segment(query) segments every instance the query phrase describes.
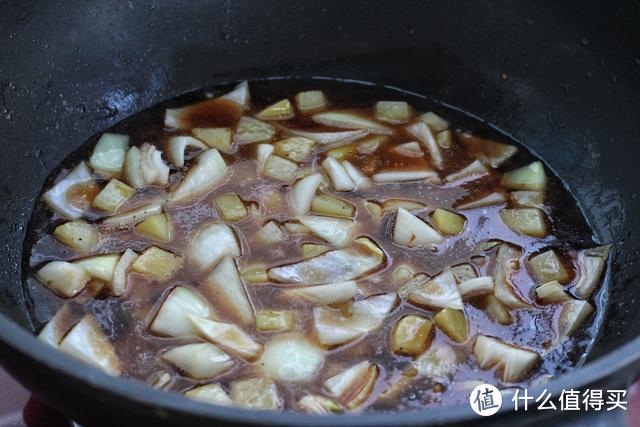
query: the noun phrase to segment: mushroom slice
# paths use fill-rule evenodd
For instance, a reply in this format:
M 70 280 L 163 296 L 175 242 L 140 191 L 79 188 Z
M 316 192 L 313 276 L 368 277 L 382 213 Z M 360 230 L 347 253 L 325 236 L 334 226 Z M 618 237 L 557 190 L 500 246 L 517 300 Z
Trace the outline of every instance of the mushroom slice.
M 172 365 L 191 378 L 198 380 L 210 379 L 227 371 L 233 367 L 235 363 L 231 357 L 214 345 L 209 343 L 193 343 L 172 348 L 162 354 L 161 358 Z
M 384 252 L 380 249 L 378 253 L 370 251 L 357 241 L 358 244 L 353 248 L 330 251 L 316 257 L 305 259 L 297 263 L 271 268 L 268 273 L 269 279 L 281 283 L 291 283 L 311 285 L 323 284 L 356 279 L 382 266 L 385 260 Z M 375 243 L 370 243 L 376 247 Z
M 458 285 L 458 289 L 463 300 L 465 300 L 481 296 L 492 294 L 494 291 L 494 281 L 492 277 L 488 276 L 479 277 L 470 279 L 463 282 Z
M 594 310 L 593 306 L 588 302 L 583 300 L 573 300 L 573 299 L 564 303 L 560 312 L 558 319 L 558 330 L 559 338 L 572 335 L 593 312 Z
M 362 300 L 351 303 L 347 308 L 340 310 L 327 307 L 317 307 L 313 309 L 314 329 L 320 343 L 326 346 L 337 346 L 352 341 L 381 326 L 386 316 L 394 309 L 398 302 L 398 296 L 394 293 L 372 296 Z
M 491 140 L 479 138 L 466 133 L 462 133 L 457 135 L 459 139 L 473 157 L 477 158 L 485 164 L 490 166 L 493 168 L 497 168 L 515 155 L 518 151 L 517 147 L 496 142 Z
M 288 120 L 294 116 L 293 106 L 289 100 L 285 98 L 267 107 L 261 111 L 255 117 L 262 120 Z
M 251 379 L 238 380 L 234 381 L 230 384 L 231 398 L 234 404 L 244 408 L 262 410 L 279 410 L 283 407 L 283 402 L 278 393 L 277 387 L 274 381 L 264 378 L 249 378 Z
M 245 325 L 252 324 L 254 320 L 254 315 L 252 306 L 250 302 L 233 258 L 227 255 L 222 260 L 206 278 L 203 284 L 204 291 L 211 297 L 211 300 L 218 302 L 233 314 L 234 319 Z
M 410 125 L 406 128 L 407 132 L 416 138 L 425 146 L 431 157 L 432 162 L 436 169 L 442 169 L 444 166 L 444 160 L 443 155 L 434 135 L 428 125 L 423 122 L 418 122 Z
M 522 254 L 521 250 L 509 244 L 503 243 L 498 248 L 493 271 L 494 289 L 494 296 L 506 306 L 510 308 L 527 308 L 531 306 L 519 294 L 517 290 L 511 281 L 511 277 L 519 268 L 520 263 L 519 259 Z
M 107 218 L 102 221 L 101 226 L 109 230 L 128 228 L 132 225 L 146 218 L 162 213 L 164 200 L 160 200 L 138 208 L 113 216 Z
M 235 141 L 240 145 L 253 143 L 270 141 L 275 136 L 275 128 L 269 124 L 251 117 L 243 116 L 238 123 L 235 136 Z
M 430 346 L 428 350 L 416 358 L 413 362 L 413 367 L 418 371 L 419 375 L 426 377 L 438 382 L 449 382 L 459 364 L 458 357 L 454 349 L 448 344 L 440 342 L 435 342 Z
M 304 215 L 309 211 L 313 199 L 319 186 L 322 181 L 322 175 L 318 173 L 310 175 L 297 181 L 293 186 L 289 194 L 291 209 L 294 216 Z
M 456 209 L 463 210 L 474 209 L 505 203 L 507 200 L 504 194 L 500 192 L 494 192 L 479 199 L 464 203 L 456 205 Z
M 215 188 L 220 182 L 228 171 L 228 167 L 217 149 L 209 149 L 201 154 L 197 159 L 195 165 L 191 166 L 188 172 L 171 195 L 171 200 L 175 202 L 183 201 L 188 198 L 198 196 Z
M 332 132 L 318 132 L 306 131 L 281 127 L 279 128 L 286 134 L 307 138 L 317 142 L 318 144 L 325 145 L 332 145 L 345 144 L 363 138 L 369 134 L 369 130 L 365 129 L 353 130 L 354 131 Z
M 338 191 L 353 191 L 357 186 L 343 165 L 338 160 L 331 156 L 327 156 L 322 163 L 323 168 L 325 169 L 330 178 L 334 188 Z
M 186 397 L 203 402 L 223 406 L 229 406 L 234 404 L 227 393 L 220 384 L 214 383 L 216 384 L 208 384 L 196 387 L 189 390 L 184 393 Z
M 68 219 L 76 219 L 81 217 L 84 212 L 83 208 L 71 204 L 67 199 L 67 193 L 75 185 L 89 182 L 93 180 L 91 173 L 85 162 L 80 162 L 77 166 L 51 188 L 44 193 L 43 199 L 48 206 L 62 216 Z
M 165 185 L 168 183 L 168 178 L 170 170 L 169 166 L 164 162 L 161 155 L 161 151 L 154 146 L 148 143 L 144 143 L 140 148 L 140 167 L 145 184 L 148 185 L 152 184 Z
M 110 285 L 111 293 L 115 296 L 121 296 L 125 294 L 127 282 L 127 276 L 138 256 L 133 250 L 127 249 L 120 257 L 115 267 L 113 274 L 113 278 Z
M 63 261 L 51 261 L 39 270 L 36 275 L 37 280 L 57 295 L 64 298 L 72 298 L 82 291 L 91 278 L 88 272 L 80 265 Z
M 118 177 L 122 171 L 129 142 L 129 137 L 125 135 L 110 133 L 104 133 L 100 137 L 95 146 L 89 161 L 90 165 L 97 173 L 106 178 Z
M 167 153 L 166 151 L 167 159 L 174 165 L 180 168 L 184 166 L 185 162 L 185 152 L 188 148 L 194 150 L 206 150 L 207 146 L 194 137 L 186 136 L 174 136 L 169 139 L 167 145 Z
M 369 397 L 373 391 L 380 372 L 378 366 L 368 361 L 363 361 L 325 380 L 323 384 L 329 395 L 335 398 L 344 405 L 347 409 L 354 409 L 363 404 Z
M 610 245 L 606 245 L 600 247 L 581 251 L 578 257 L 578 263 L 580 275 L 576 284 L 573 289 L 576 295 L 581 298 L 585 299 L 589 298 L 597 286 L 600 282 L 606 263 L 610 249 Z
M 59 242 L 78 251 L 87 252 L 92 250 L 98 243 L 100 239 L 100 235 L 94 226 L 82 220 L 73 220 L 60 225 L 55 228 L 53 235 Z
M 195 317 L 210 318 L 213 314 L 213 310 L 207 301 L 193 290 L 183 286 L 175 286 L 169 293 L 161 305 L 157 313 L 153 319 L 149 327 L 150 331 L 155 334 L 179 338 L 197 336 L 197 331 L 189 317 Z
M 312 302 L 322 304 L 329 305 L 346 302 L 353 298 L 358 292 L 358 288 L 355 281 L 346 281 L 329 284 L 303 287 L 302 287 L 285 291 L 291 295 L 297 296 Z
M 495 367 L 500 373 L 502 381 L 509 383 L 517 382 L 524 379 L 529 371 L 537 364 L 540 359 L 539 354 L 533 351 L 517 347 L 513 345 L 507 344 L 497 339 L 483 335 L 479 335 L 476 340 L 474 347 L 473 352 L 481 369 L 489 369 Z
M 396 244 L 407 247 L 424 247 L 431 244 L 441 243 L 444 240 L 441 234 L 418 217 L 412 214 L 403 208 L 399 207 L 397 213 L 393 230 L 393 240 Z
M 49 344 L 57 349 L 61 341 L 72 325 L 74 318 L 72 311 L 67 304 L 64 304 L 48 322 L 38 334 L 38 339 Z
M 343 246 L 348 243 L 356 223 L 355 221 L 349 219 L 318 216 L 312 215 L 298 217 L 298 220 L 305 226 L 310 229 L 313 234 L 325 240 L 331 244 L 337 246 Z
M 459 309 L 463 309 L 463 303 L 453 274 L 450 270 L 446 270 L 412 291 L 408 295 L 408 301 L 412 304 L 432 309 L 444 308 Z
M 428 169 L 424 170 L 408 170 L 388 171 L 384 171 L 376 173 L 372 176 L 372 180 L 377 183 L 385 184 L 427 180 L 428 181 L 435 184 L 439 184 L 441 181 L 438 175 L 435 171 Z
M 266 343 L 264 351 L 258 363 L 266 377 L 285 382 L 308 382 L 312 380 L 321 368 L 324 362 L 324 353 L 304 336 L 296 334 L 283 334 L 275 337 Z
M 483 163 L 478 160 L 475 160 L 464 168 L 445 177 L 444 181 L 451 183 L 461 183 L 466 182 L 480 178 L 488 174 L 490 172 L 487 168 Z
M 321 415 L 339 414 L 344 412 L 344 408 L 340 405 L 332 400 L 323 396 L 317 395 L 306 395 L 298 401 L 298 405 L 304 412 Z
M 231 101 L 237 104 L 246 110 L 250 108 L 250 93 L 249 86 L 247 81 L 242 81 L 230 92 L 220 97 L 220 99 L 223 99 Z
M 507 189 L 539 191 L 546 189 L 547 178 L 544 169 L 544 167 L 540 161 L 536 161 L 528 165 L 512 171 L 505 173 L 502 178 L 500 184 Z
M 108 374 L 116 376 L 120 375 L 122 371 L 122 366 L 113 346 L 98 325 L 95 319 L 91 315 L 87 315 L 68 332 L 60 343 L 59 348 L 61 351 L 84 362 L 99 368 Z
M 237 238 L 232 228 L 224 223 L 217 222 L 206 225 L 199 230 L 191 241 L 189 249 L 189 256 L 193 263 L 202 270 L 208 269 L 217 263 L 219 260 L 228 255 L 236 257 L 241 255 L 241 249 Z
M 255 340 L 235 324 L 225 323 L 188 314 L 187 315 L 191 323 L 201 337 L 221 347 L 226 351 L 236 355 L 246 360 L 253 361 L 259 356 L 263 349 L 263 345 Z
M 317 123 L 338 128 L 349 129 L 367 129 L 370 133 L 385 135 L 390 135 L 394 133 L 393 129 L 371 120 L 364 118 L 352 113 L 343 111 L 332 111 L 315 114 L 311 118 Z

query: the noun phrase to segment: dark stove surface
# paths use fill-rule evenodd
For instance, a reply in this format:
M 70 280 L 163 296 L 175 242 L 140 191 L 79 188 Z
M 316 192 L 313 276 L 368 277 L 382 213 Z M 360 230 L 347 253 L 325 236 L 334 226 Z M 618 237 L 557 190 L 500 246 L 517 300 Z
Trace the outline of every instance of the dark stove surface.
M 0 427 L 81 427 L 76 423 L 71 421 L 48 407 L 37 399 L 0 368 Z M 629 407 L 626 413 L 618 411 L 609 413 L 605 411 L 594 417 L 590 417 L 577 423 L 564 423 L 558 424 L 571 427 L 640 427 L 640 380 L 629 389 L 627 397 L 629 402 Z

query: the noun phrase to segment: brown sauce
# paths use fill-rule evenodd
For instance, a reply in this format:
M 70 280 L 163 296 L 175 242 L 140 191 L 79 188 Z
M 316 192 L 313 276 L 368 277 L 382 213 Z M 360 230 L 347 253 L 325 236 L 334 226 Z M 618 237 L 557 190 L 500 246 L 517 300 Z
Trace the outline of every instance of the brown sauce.
M 496 250 L 482 251 L 482 243 L 495 239 L 522 247 L 523 263 L 511 281 L 533 308 L 512 310 L 513 321 L 509 326 L 494 322 L 478 302 L 464 303 L 470 338 L 480 333 L 545 354 L 530 376 L 517 384 L 502 384 L 493 369 L 481 370 L 473 356 L 473 338 L 460 345 L 438 330 L 434 342 L 452 345 L 460 362 L 450 382 L 445 384 L 426 378 L 416 378 L 392 400 L 378 397 L 411 366 L 411 358 L 392 353 L 389 338 L 398 320 L 410 313 L 431 318 L 436 313 L 402 301 L 386 318 L 383 325 L 355 342 L 326 350 L 323 368 L 312 383 L 279 383 L 277 387 L 286 409 L 296 410 L 296 402 L 307 393 L 324 395 L 322 381 L 332 374 L 365 359 L 378 365 L 380 372 L 374 391 L 360 410 L 385 411 L 450 405 L 466 401 L 475 380 L 508 387 L 535 383 L 573 368 L 594 336 L 597 325 L 591 326 L 593 315 L 580 331 L 561 346 L 550 347 L 559 306 L 536 304 L 535 283 L 524 260 L 551 246 L 559 251 L 571 276 L 567 289 L 578 280 L 577 250 L 595 246 L 591 232 L 572 197 L 547 168 L 548 183 L 544 209 L 550 230 L 545 237 L 536 238 L 518 234 L 505 225 L 498 214 L 505 204 L 461 211 L 467 224 L 461 234 L 447 237 L 434 253 L 433 248 L 409 249 L 394 244 L 390 239 L 394 213 L 375 220 L 367 211 L 364 201 L 403 198 L 425 203 L 428 209 L 417 214 L 425 220 L 435 208 L 451 209 L 462 201 L 474 200 L 500 189 L 500 175 L 536 159 L 521 146 L 517 155 L 484 177 L 461 185 L 436 185 L 423 182 L 377 185 L 372 189 L 345 193 L 326 191 L 357 206 L 358 231 L 353 236 L 366 236 L 378 243 L 388 257 L 385 268 L 357 282 L 364 295 L 396 292 L 399 286 L 392 279 L 393 270 L 402 263 L 431 277 L 453 265 L 471 263 L 480 277 L 490 275 Z M 146 383 L 160 371 L 171 373 L 170 390 L 181 392 L 206 382 L 227 383 L 256 374 L 256 367 L 238 357 L 235 367 L 211 381 L 193 381 L 157 358 L 161 351 L 192 340 L 154 336 L 147 329 L 165 294 L 178 283 L 198 290 L 206 272 L 197 272 L 187 260 L 169 281 L 157 281 L 135 272 L 129 274 L 127 295 L 117 299 L 102 291 L 92 294 L 89 287 L 71 301 L 57 297 L 35 280 L 34 273 L 49 260 L 72 260 L 89 255 L 124 251 L 128 248 L 140 252 L 153 245 L 184 256 L 191 235 L 204 224 L 221 219 L 212 202 L 213 195 L 234 192 L 247 203 L 256 202 L 265 212 L 264 218 L 250 218 L 232 224 L 241 237 L 242 254 L 237 260 L 239 271 L 259 263 L 267 268 L 300 261 L 302 243 L 323 243 L 321 238 L 293 235 L 280 244 L 262 245 L 255 236 L 267 220 L 287 221 L 287 184 L 256 175 L 256 144 L 242 145 L 234 155 L 222 155 L 233 173 L 211 193 L 193 202 L 165 206 L 173 227 L 173 241 L 159 244 L 129 231 L 103 233 L 99 245 L 89 254 L 79 254 L 52 238 L 53 228 L 65 221 L 53 214 L 41 201 L 36 205 L 25 246 L 25 291 L 35 329 L 41 328 L 66 301 L 78 312 L 93 314 L 112 343 L 124 367 L 124 376 Z M 485 125 L 422 99 L 374 87 L 328 81 L 289 81 L 252 82 L 252 110 L 244 111 L 230 101 L 211 99 L 196 106 L 187 118 L 187 127 L 234 126 L 242 114 L 253 116 L 269 104 L 287 96 L 291 101 L 298 90 L 322 89 L 334 108 L 348 108 L 370 118 L 374 116 L 371 106 L 380 99 L 405 99 L 418 111 L 433 110 L 452 124 L 458 143 L 446 153 L 441 176 L 460 170 L 478 155 L 463 144 L 464 132 L 512 145 L 519 145 Z M 134 146 L 148 141 L 162 149 L 169 136 L 189 133 L 163 129 L 164 110 L 206 100 L 206 93 L 222 94 L 226 91 L 217 88 L 183 95 L 126 119 L 108 131 L 128 134 Z M 357 153 L 348 159 L 367 176 L 383 170 L 416 170 L 430 167 L 429 157 L 406 157 L 394 149 L 398 144 L 417 140 L 397 125 L 398 131 L 374 154 Z M 314 343 L 312 310 L 315 304 L 284 297 L 282 284 L 245 284 L 246 291 L 255 309 L 296 310 L 295 331 L 309 335 Z M 52 173 L 45 190 L 51 186 L 55 177 L 89 156 L 97 138 L 93 138 Z M 337 129 L 314 123 L 309 117 L 299 115 L 282 123 L 291 128 L 329 132 Z M 138 191 L 118 213 L 139 206 L 165 192 L 161 187 Z M 252 329 L 248 331 L 258 342 L 266 342 L 276 334 Z M 95 188 L 76 189 L 72 196 L 94 200 Z M 89 222 L 99 222 L 105 215 L 93 209 L 85 216 Z M 168 190 L 178 183 L 183 171 L 173 168 Z M 328 149 L 320 146 L 312 157 L 317 167 Z M 214 307 L 222 319 L 233 318 L 224 307 Z

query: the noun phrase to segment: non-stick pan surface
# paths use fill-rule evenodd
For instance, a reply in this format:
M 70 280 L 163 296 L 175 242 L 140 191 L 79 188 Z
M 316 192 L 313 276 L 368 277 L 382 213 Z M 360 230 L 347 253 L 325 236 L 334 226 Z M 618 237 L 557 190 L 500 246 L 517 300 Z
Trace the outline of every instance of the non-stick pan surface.
M 41 2 L 25 0 L 0 4 L 0 237 L 0 358 L 4 366 L 49 403 L 88 425 L 141 424 L 205 425 L 216 419 L 237 423 L 340 424 L 423 424 L 461 421 L 473 415 L 468 407 L 410 413 L 316 419 L 290 414 L 265 414 L 209 406 L 146 388 L 78 364 L 37 342 L 31 335 L 21 284 L 21 253 L 26 225 L 37 195 L 49 171 L 91 135 L 125 117 L 175 95 L 218 82 L 272 76 L 326 76 L 361 80 L 394 86 L 425 95 L 480 117 L 531 148 L 563 179 L 580 204 L 601 242 L 616 242 L 609 278 L 610 290 L 602 329 L 585 366 L 546 385 L 553 392 L 590 385 L 623 387 L 635 378 L 640 354 L 636 333 L 640 319 L 639 300 L 640 202 L 636 196 L 640 180 L 640 52 L 640 9 L 632 2 L 394 2 L 299 2 L 291 1 L 197 2 L 193 1 L 149 2 Z M 502 420 L 516 419 L 520 424 L 546 413 L 508 414 Z

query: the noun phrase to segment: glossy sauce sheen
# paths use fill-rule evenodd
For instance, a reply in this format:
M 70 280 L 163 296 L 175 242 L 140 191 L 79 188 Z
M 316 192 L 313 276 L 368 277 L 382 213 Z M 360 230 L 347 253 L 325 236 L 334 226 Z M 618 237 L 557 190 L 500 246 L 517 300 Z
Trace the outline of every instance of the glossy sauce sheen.
M 486 177 L 461 186 L 436 186 L 422 182 L 379 185 L 362 192 L 343 193 L 329 192 L 357 206 L 358 235 L 370 236 L 383 248 L 388 257 L 385 269 L 357 282 L 366 295 L 397 291 L 397 287 L 390 278 L 396 265 L 407 264 L 415 271 L 432 276 L 450 266 L 473 261 L 472 257 L 485 256 L 487 261 L 477 269 L 480 276 L 490 275 L 492 253 L 483 252 L 479 244 L 489 239 L 500 239 L 523 247 L 523 266 L 512 280 L 522 295 L 535 304 L 534 283 L 524 266 L 527 257 L 546 247 L 554 247 L 571 260 L 575 255 L 574 248 L 593 247 L 592 234 L 571 196 L 546 167 L 548 179 L 545 211 L 549 220 L 549 235 L 543 238 L 533 238 L 514 233 L 502 222 L 498 213 L 504 205 L 461 211 L 468 223 L 461 235 L 446 237 L 435 253 L 430 249 L 408 249 L 392 244 L 390 237 L 394 214 L 388 213 L 379 221 L 371 218 L 363 201 L 402 198 L 424 202 L 428 207 L 418 215 L 425 218 L 437 207 L 451 208 L 456 200 L 473 199 L 490 192 L 498 185 L 499 176 L 493 172 Z M 122 252 L 129 247 L 139 252 L 153 244 L 182 256 L 191 234 L 203 224 L 220 219 L 212 203 L 213 195 L 235 191 L 246 202 L 256 201 L 266 210 L 266 217 L 231 224 L 243 235 L 242 256 L 237 260 L 240 271 L 253 264 L 276 266 L 301 260 L 300 245 L 305 242 L 318 243 L 323 241 L 309 236 L 291 236 L 282 244 L 264 246 L 255 241 L 255 232 L 270 218 L 282 222 L 288 220 L 287 185 L 256 175 L 255 144 L 242 145 L 235 155 L 223 155 L 233 171 L 220 187 L 194 203 L 167 206 L 166 211 L 172 222 L 175 239 L 167 244 L 159 244 L 140 237 L 132 231 L 104 234 L 96 253 Z M 500 382 L 493 372 L 479 369 L 472 353 L 473 338 L 465 344 L 456 344 L 438 330 L 434 342 L 445 341 L 454 347 L 461 363 L 451 384 L 444 388 L 428 380 L 417 379 L 395 400 L 375 400 L 380 392 L 410 366 L 411 358 L 395 355 L 390 348 L 390 334 L 397 320 L 410 313 L 432 317 L 433 313 L 404 302 L 385 319 L 383 326 L 355 342 L 328 351 L 323 369 L 312 384 L 278 384 L 286 409 L 295 409 L 295 402 L 307 392 L 322 394 L 322 381 L 341 367 L 347 367 L 366 359 L 382 367 L 378 383 L 364 411 L 408 409 L 465 402 L 471 389 L 465 381 Z M 183 391 L 198 383 L 181 375 L 157 357 L 158 352 L 189 340 L 156 337 L 150 334 L 147 327 L 167 290 L 180 283 L 197 289 L 206 273 L 197 273 L 186 259 L 183 266 L 170 281 L 159 283 L 136 273 L 129 274 L 129 290 L 125 297 L 115 298 L 100 294 L 93 299 L 87 289 L 70 303 L 78 310 L 94 314 L 123 362 L 125 375 L 138 381 L 147 382 L 160 370 L 172 373 L 171 390 Z M 324 91 L 333 108 L 352 108 L 373 118 L 373 106 L 377 100 L 406 100 L 418 111 L 432 110 L 449 121 L 452 129 L 510 144 L 519 145 L 485 125 L 416 97 L 375 87 L 329 81 L 278 80 L 252 83 L 252 115 L 283 97 L 291 99 L 300 90 L 320 89 Z M 38 202 L 29 229 L 25 250 L 25 290 L 34 327 L 42 327 L 66 300 L 56 297 L 33 278 L 34 272 L 47 261 L 76 259 L 80 256 L 56 241 L 51 234 L 56 225 L 63 223 L 42 202 Z M 558 306 L 538 306 L 532 309 L 512 310 L 513 322 L 507 326 L 494 323 L 483 311 L 471 304 L 465 303 L 470 338 L 480 332 L 542 353 L 553 336 L 553 320 Z M 165 108 L 184 106 L 225 92 L 229 87 L 194 92 L 164 103 L 126 119 L 108 131 L 129 134 L 131 146 L 150 141 L 163 150 L 167 137 L 186 132 L 172 132 L 162 129 Z M 567 370 L 577 363 L 595 333 L 592 316 L 585 327 L 569 341 L 545 354 L 539 366 L 524 385 Z M 312 337 L 312 304 L 284 297 L 280 284 L 247 284 L 246 289 L 255 309 L 294 309 L 298 311 L 295 329 Z M 422 168 L 429 165 L 428 159 L 401 156 L 392 148 L 397 144 L 415 140 L 400 127 L 380 153 L 356 155 L 349 160 L 368 175 L 381 169 Z M 239 117 L 238 109 L 229 103 L 212 100 L 188 118 L 192 126 L 233 126 Z M 440 177 L 459 170 L 473 160 L 463 148 L 445 150 L 445 165 Z M 45 190 L 62 171 L 89 157 L 98 137 L 94 137 L 53 172 Z M 225 384 L 234 379 L 247 377 L 256 372 L 254 366 L 238 359 L 234 368 L 214 380 Z M 336 129 L 312 123 L 311 119 L 299 116 L 284 123 L 290 128 L 329 131 Z M 521 145 L 519 153 L 499 169 L 504 172 L 529 163 L 534 159 Z M 159 187 L 136 195 L 119 212 L 140 205 L 165 191 Z M 265 342 L 275 334 L 250 330 L 259 342 Z M 92 210 L 86 220 L 99 220 L 102 214 Z M 175 185 L 181 174 L 172 168 L 171 184 Z M 224 308 L 214 303 L 215 310 L 225 319 Z M 325 155 L 311 156 L 318 163 Z M 574 272 L 576 265 L 567 265 Z

